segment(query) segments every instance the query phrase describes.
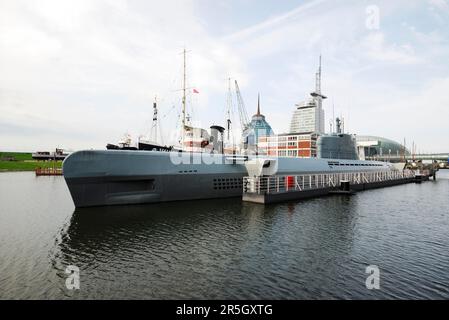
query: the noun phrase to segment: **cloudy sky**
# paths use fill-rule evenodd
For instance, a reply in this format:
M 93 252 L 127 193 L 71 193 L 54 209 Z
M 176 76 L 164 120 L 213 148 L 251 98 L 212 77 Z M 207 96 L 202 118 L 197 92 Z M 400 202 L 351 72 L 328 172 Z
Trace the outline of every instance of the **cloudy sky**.
M 414 140 L 421 152 L 449 152 L 449 4 L 447 0 L 344 1 L 326 0 L 304 1 L 208 0 L 158 1 L 134 0 L 0 0 L 0 150 L 36 151 L 62 147 L 67 149 L 102 148 L 109 142 L 116 143 L 126 131 L 135 137 L 148 131 L 151 123 L 153 98 L 157 95 L 164 139 L 167 144 L 179 118 L 182 71 L 182 49 L 187 48 L 187 64 L 188 86 L 196 88 L 200 93 L 189 95 L 189 112 L 195 124 L 208 127 L 212 124 L 224 124 L 224 117 L 228 78 L 238 79 L 249 115 L 255 112 L 259 91 L 262 110 L 276 133 L 287 132 L 294 104 L 304 99 L 313 88 L 318 56 L 322 54 L 323 66 L 322 90 L 329 97 L 324 104 L 327 125 L 335 105 L 335 114 L 344 116 L 347 130 L 353 133 L 378 135 L 401 141 L 406 137 L 408 146 Z

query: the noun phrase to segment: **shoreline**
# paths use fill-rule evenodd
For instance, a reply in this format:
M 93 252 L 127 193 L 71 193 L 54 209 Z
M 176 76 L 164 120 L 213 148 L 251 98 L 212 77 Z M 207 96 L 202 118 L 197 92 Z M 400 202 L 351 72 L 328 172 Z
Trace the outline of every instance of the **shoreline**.
M 0 161 L 0 172 L 32 172 L 36 171 L 36 169 L 40 168 L 45 169 L 49 169 L 53 168 L 60 169 L 62 168 L 62 163 L 58 163 L 58 164 L 54 166 L 51 163 L 42 165 L 28 165 L 8 166 L 2 166 L 2 164 Z
M 0 169 L 0 173 L 17 172 L 35 172 L 36 168 L 32 169 Z
M 39 168 L 45 169 L 50 168 L 62 168 L 62 161 L 43 161 L 37 160 L 32 158 L 32 153 L 28 152 L 0 152 L 0 172 L 32 172 Z

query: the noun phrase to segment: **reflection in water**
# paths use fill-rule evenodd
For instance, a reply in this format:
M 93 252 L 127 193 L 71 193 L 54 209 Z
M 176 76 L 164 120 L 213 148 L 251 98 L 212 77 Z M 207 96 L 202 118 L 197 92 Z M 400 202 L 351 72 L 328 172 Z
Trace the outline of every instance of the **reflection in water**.
M 55 254 L 55 266 L 77 265 L 90 278 L 88 286 L 94 289 L 104 286 L 111 286 L 135 283 L 126 290 L 131 297 L 142 297 L 142 292 L 148 293 L 150 297 L 172 297 L 179 290 L 186 290 L 181 284 L 191 285 L 202 274 L 225 276 L 227 269 L 232 268 L 233 263 L 245 249 L 245 241 L 257 235 L 264 207 L 248 207 L 236 199 L 130 206 L 120 206 L 76 209 L 67 229 L 63 231 L 59 248 L 59 252 Z M 195 294 L 200 295 L 196 288 L 192 287 Z M 141 279 L 150 279 L 150 282 L 142 282 Z M 118 296 L 123 297 L 123 292 L 117 292 Z M 154 287 L 158 287 L 158 293 L 154 292 Z
M 76 209 L 68 227 L 62 231 L 60 243 L 54 257 L 54 267 L 63 273 L 63 266 L 76 265 L 81 269 L 89 296 L 103 295 L 120 297 L 147 298 L 205 298 L 255 298 L 298 297 L 302 294 L 291 290 L 292 285 L 299 290 L 316 282 L 317 278 L 310 275 L 300 280 L 297 275 L 310 272 L 310 267 L 320 268 L 317 262 L 327 261 L 321 267 L 326 269 L 329 279 L 339 271 L 329 268 L 328 262 L 337 263 L 349 255 L 351 246 L 354 204 L 347 198 L 328 198 L 330 206 L 341 208 L 337 213 L 322 209 L 320 202 L 310 202 L 308 207 L 298 203 L 266 206 L 241 202 L 235 199 L 170 203 L 147 205 L 88 208 Z M 335 239 L 329 238 L 329 225 L 340 235 L 337 241 L 345 241 L 344 252 L 328 251 Z

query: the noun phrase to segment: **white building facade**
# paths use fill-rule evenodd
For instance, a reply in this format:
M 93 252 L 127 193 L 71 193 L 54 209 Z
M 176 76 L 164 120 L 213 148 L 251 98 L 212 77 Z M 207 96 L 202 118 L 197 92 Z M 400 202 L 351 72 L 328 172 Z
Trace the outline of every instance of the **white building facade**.
M 292 116 L 290 127 L 290 133 L 306 133 L 325 134 L 325 115 L 322 106 L 322 101 L 328 97 L 321 94 L 321 57 L 320 55 L 319 63 L 319 67 L 316 75 L 315 91 L 309 94 L 312 97 L 305 101 L 295 105 L 296 109 Z
M 312 132 L 320 134 L 324 133 L 325 129 L 325 118 L 324 111 L 322 108 L 322 97 L 312 97 L 309 101 L 300 103 L 296 105 L 296 109 L 293 113 L 290 126 L 290 132 L 294 133 L 297 132 Z

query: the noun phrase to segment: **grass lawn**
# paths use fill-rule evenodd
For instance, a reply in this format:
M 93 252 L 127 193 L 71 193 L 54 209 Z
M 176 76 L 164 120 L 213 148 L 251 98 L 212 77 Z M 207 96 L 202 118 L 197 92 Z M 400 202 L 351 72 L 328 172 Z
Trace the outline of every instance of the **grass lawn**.
M 12 157 L 13 157 L 18 161 L 33 160 L 32 157 L 32 153 L 13 152 L 0 152 L 0 160 L 1 162 L 3 158 Z
M 49 168 L 53 167 L 54 163 L 50 161 L 37 161 L 32 159 L 31 153 L 24 153 L 4 152 L 0 152 L 0 171 L 34 171 L 38 167 L 45 168 Z M 58 169 L 62 167 L 62 161 L 57 161 L 55 165 Z M 1 159 L 8 158 L 13 156 L 16 161 L 7 161 Z

